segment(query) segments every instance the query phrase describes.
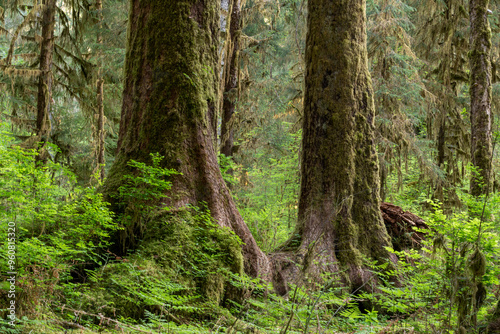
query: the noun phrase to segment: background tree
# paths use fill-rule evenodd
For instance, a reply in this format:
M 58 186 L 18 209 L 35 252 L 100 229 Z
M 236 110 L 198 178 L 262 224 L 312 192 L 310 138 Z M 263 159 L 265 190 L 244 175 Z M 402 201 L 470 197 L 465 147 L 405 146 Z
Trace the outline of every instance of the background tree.
M 10 112 L 9 118 L 15 135 L 23 140 L 23 148 L 35 147 L 40 138 L 58 146 L 59 150 L 49 152 L 44 157 L 69 166 L 79 175 L 80 182 L 85 183 L 90 179 L 98 157 L 94 152 L 93 132 L 97 132 L 98 124 L 93 125 L 97 101 L 96 83 L 99 69 L 107 84 L 103 89 L 110 94 L 110 98 L 103 100 L 104 111 L 112 122 L 104 123 L 108 128 L 105 145 L 112 146 L 116 144 L 116 137 L 112 133 L 117 126 L 116 117 L 118 104 L 117 93 L 121 91 L 120 70 L 124 58 L 122 54 L 125 33 L 124 4 L 119 0 L 103 11 L 98 11 L 86 1 L 74 1 L 69 4 L 54 3 L 54 8 L 43 4 L 19 3 L 15 1 L 6 1 L 7 15 L 5 22 L 7 34 L 1 37 L 8 49 L 2 51 L 3 58 L 0 67 L 0 80 L 9 88 L 3 91 L 2 100 Z M 53 39 L 41 37 L 49 33 L 43 14 L 51 7 L 53 16 Z M 102 13 L 104 23 L 97 29 L 96 13 Z M 42 136 L 37 135 L 39 125 L 44 125 L 46 133 Z M 49 66 L 50 71 L 40 72 L 41 65 Z M 96 41 L 96 34 L 100 34 L 102 45 Z M 105 47 L 106 52 L 97 57 L 97 53 Z M 95 65 L 100 62 L 106 62 L 106 67 Z M 108 159 L 112 162 L 113 158 L 109 153 L 113 150 L 108 150 Z M 44 115 L 37 116 L 39 110 L 45 110 Z M 52 42 L 52 48 L 45 47 Z M 50 65 L 46 60 L 51 56 Z M 46 82 L 40 86 L 41 79 Z M 39 93 L 40 88 L 46 90 Z M 44 108 L 37 108 L 43 104 Z M 47 111 L 49 104 L 51 109 Z
M 471 0 L 469 5 L 471 34 L 470 35 L 470 50 L 469 54 L 470 62 L 470 95 L 471 111 L 470 115 L 471 119 L 471 152 L 472 162 L 476 170 L 477 174 L 473 174 L 471 182 L 471 193 L 476 196 L 487 193 L 490 189 L 491 179 L 492 136 L 491 131 L 491 100 L 492 74 L 490 53 L 491 51 L 491 31 L 488 19 L 488 0 L 484 1 Z
M 231 123 L 234 134 L 233 159 L 235 163 L 232 191 L 237 199 L 238 207 L 259 245 L 266 252 L 272 251 L 285 242 L 293 231 L 297 215 L 300 166 L 299 162 L 302 118 L 304 64 L 303 59 L 306 26 L 305 21 L 305 2 L 298 0 L 279 2 L 259 1 L 246 1 L 242 8 L 242 24 L 239 78 L 237 110 Z
M 427 1 L 415 1 L 417 12 L 415 16 L 416 31 L 415 36 L 415 52 L 424 61 L 421 72 L 427 92 L 426 106 L 427 112 L 426 122 L 427 138 L 432 140 L 433 162 L 434 167 L 426 173 L 432 189 L 433 196 L 444 203 L 449 208 L 461 204 L 453 189 L 453 185 L 461 183 L 465 174 L 465 167 L 470 158 L 470 142 L 469 127 L 463 116 L 463 109 L 467 107 L 466 85 L 468 81 L 467 70 L 467 61 L 468 43 L 467 34 L 469 23 L 467 17 L 467 2 L 463 0 L 448 0 L 441 2 Z
M 414 158 L 423 174 L 428 178 L 435 177 L 433 170 L 433 164 L 430 160 L 426 151 L 427 143 L 418 135 L 425 126 L 426 105 L 428 100 L 432 101 L 433 97 L 426 89 L 419 72 L 421 63 L 414 51 L 412 34 L 415 27 L 411 19 L 411 14 L 416 10 L 407 1 L 397 0 L 388 1 L 371 1 L 367 3 L 368 56 L 371 75 L 373 81 L 376 116 L 376 142 L 380 160 L 381 194 L 382 200 L 393 201 L 386 196 L 390 192 L 403 190 L 404 179 L 411 164 L 410 159 Z M 388 176 L 394 172 L 397 176 L 397 181 L 394 189 L 388 190 Z
M 51 108 L 52 96 L 52 83 L 53 79 L 52 68 L 52 61 L 54 49 L 54 34 L 55 24 L 56 0 L 47 0 L 41 3 L 44 5 L 42 17 L 42 38 L 40 43 L 41 47 L 40 60 L 40 69 L 38 93 L 37 108 L 37 115 L 36 130 L 38 139 L 44 144 L 47 141 L 51 131 L 49 116 Z M 45 160 L 41 156 L 43 153 L 41 151 L 40 156 L 40 160 Z
M 471 122 L 471 158 L 474 168 L 470 185 L 472 196 L 488 195 L 491 188 L 492 139 L 491 120 L 492 73 L 491 58 L 491 31 L 488 19 L 488 12 L 489 0 L 470 0 L 469 5 L 470 31 L 470 50 L 469 54 L 470 68 L 470 100 L 471 110 L 470 114 Z M 458 325 L 460 330 L 462 328 L 467 329 L 472 326 L 477 326 L 477 314 L 483 302 L 485 290 L 482 280 L 486 270 L 482 269 L 473 271 L 470 291 L 462 291 L 459 297 Z M 480 235 L 475 245 L 477 257 L 484 257 L 480 245 Z
M 241 30 L 241 12 L 239 0 L 232 0 L 229 6 L 229 29 L 226 28 L 226 34 L 225 57 L 223 77 L 223 90 L 221 134 L 221 145 L 220 152 L 227 157 L 231 157 L 233 153 L 234 140 L 233 119 L 238 92 L 239 56 L 241 44 L 240 40 Z
M 101 182 L 104 180 L 105 174 L 105 130 L 104 126 L 105 122 L 104 107 L 104 82 L 102 64 L 98 63 L 97 66 L 96 91 L 96 111 L 95 115 L 96 125 L 95 137 L 96 147 L 95 151 L 96 157 L 96 168 L 99 172 L 99 178 Z M 103 17 L 102 14 L 102 0 L 96 0 L 95 4 L 95 8 L 97 12 L 98 28 L 96 39 L 97 44 L 102 47 L 103 43 L 102 32 L 101 34 Z M 103 50 L 98 50 L 98 61 L 103 58 L 99 57 Z

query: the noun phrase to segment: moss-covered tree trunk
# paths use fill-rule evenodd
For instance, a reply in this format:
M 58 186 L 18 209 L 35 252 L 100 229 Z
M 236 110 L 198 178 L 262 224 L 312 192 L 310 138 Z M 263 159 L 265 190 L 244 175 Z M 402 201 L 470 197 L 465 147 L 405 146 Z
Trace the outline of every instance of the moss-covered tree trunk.
M 478 174 L 471 179 L 471 193 L 476 196 L 487 193 L 490 182 L 491 157 L 492 153 L 491 132 L 491 91 L 492 69 L 490 57 L 491 49 L 491 31 L 488 21 L 487 12 L 489 0 L 471 0 L 469 4 L 470 25 L 471 29 L 469 59 L 470 57 L 470 88 L 471 110 L 471 155 L 473 164 Z
M 305 271 L 311 274 L 346 269 L 350 287 L 360 287 L 370 279 L 370 274 L 363 268 L 362 255 L 382 261 L 389 261 L 390 255 L 383 247 L 391 245 L 380 211 L 378 161 L 374 141 L 374 108 L 373 95 L 367 61 L 365 0 L 308 0 L 308 29 L 305 59 L 306 65 L 302 160 L 302 175 L 297 228 L 294 236 L 287 244 L 303 255 Z
M 244 242 L 242 248 L 246 272 L 253 276 L 269 273 L 269 262 L 258 246 L 237 210 L 232 198 L 221 176 L 211 135 L 209 112 L 217 105 L 218 93 L 217 53 L 219 44 L 219 0 L 179 0 L 175 1 L 153 0 L 132 0 L 130 5 L 123 102 L 116 160 L 111 169 L 104 189 L 108 196 L 116 192 L 127 169 L 127 162 L 131 160 L 150 162 L 149 152 L 158 152 L 165 157 L 162 162 L 162 167 L 175 169 L 183 174 L 173 179 L 173 186 L 165 201 L 171 208 L 182 208 L 188 204 L 197 205 L 206 204 L 219 225 L 231 228 Z
M 102 64 L 98 64 L 97 78 L 96 83 L 96 122 L 95 138 L 96 142 L 96 162 L 100 180 L 103 181 L 105 174 L 105 141 L 104 118 L 105 120 L 104 111 L 104 106 L 103 102 L 104 94 L 104 81 L 102 73 Z M 102 0 L 96 0 L 95 6 L 98 13 L 98 30 L 102 29 Z M 97 44 L 102 45 L 103 41 L 100 31 L 97 34 Z M 100 58 L 101 50 L 98 50 L 98 61 Z
M 491 31 L 488 20 L 488 10 L 489 0 L 469 0 L 470 34 L 470 50 L 469 54 L 470 68 L 470 87 L 471 119 L 471 154 L 472 162 L 476 170 L 471 180 L 471 194 L 477 196 L 489 194 L 491 181 L 492 144 L 491 123 L 492 70 L 491 59 Z M 469 286 L 462 290 L 458 299 L 458 330 L 468 329 L 472 326 L 477 327 L 477 314 L 484 299 L 484 288 L 481 281 L 484 274 L 484 269 L 476 272 L 472 270 Z M 475 254 L 481 254 L 478 248 Z
M 52 96 L 52 63 L 54 44 L 54 36 L 56 1 L 54 0 L 45 0 L 43 3 L 44 5 L 42 17 L 42 32 L 40 60 L 40 73 L 38 86 L 37 107 L 36 133 L 43 146 L 46 141 L 48 141 L 50 133 L 50 122 L 49 118 Z M 40 153 L 37 157 L 37 161 L 41 161 L 45 160 L 43 150 L 41 148 Z
M 228 45 L 225 66 L 227 66 L 225 71 L 223 99 L 223 111 L 221 127 L 221 147 L 220 152 L 228 157 L 233 155 L 234 139 L 234 132 L 232 123 L 232 119 L 235 111 L 235 100 L 238 87 L 238 76 L 239 66 L 238 57 L 240 45 L 241 21 L 241 13 L 239 0 L 233 0 L 230 8 L 231 12 L 228 39 Z

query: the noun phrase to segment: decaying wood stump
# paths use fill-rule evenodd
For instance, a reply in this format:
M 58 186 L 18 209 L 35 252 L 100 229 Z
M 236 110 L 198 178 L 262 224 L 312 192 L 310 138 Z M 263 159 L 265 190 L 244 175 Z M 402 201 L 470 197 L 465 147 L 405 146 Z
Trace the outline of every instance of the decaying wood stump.
M 392 239 L 394 249 L 398 251 L 409 248 L 420 248 L 425 235 L 423 232 L 416 231 L 415 228 L 422 229 L 428 229 L 428 226 L 422 218 L 410 212 L 405 212 L 401 207 L 388 203 L 383 202 L 380 207 L 383 219 L 387 230 Z

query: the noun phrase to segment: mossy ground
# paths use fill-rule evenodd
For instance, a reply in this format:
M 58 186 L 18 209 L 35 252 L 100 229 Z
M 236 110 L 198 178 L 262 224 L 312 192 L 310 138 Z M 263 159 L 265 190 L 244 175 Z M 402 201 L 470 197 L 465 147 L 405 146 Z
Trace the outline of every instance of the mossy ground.
M 225 300 L 225 293 L 232 275 L 239 276 L 243 274 L 243 257 L 241 251 L 241 243 L 231 230 L 217 226 L 210 216 L 210 212 L 195 208 L 187 208 L 172 212 L 161 213 L 149 222 L 138 248 L 127 256 L 120 257 L 107 253 L 108 259 L 104 261 L 102 266 L 87 272 L 87 283 L 71 283 L 62 287 L 57 301 L 52 300 L 50 306 L 40 303 L 40 312 L 55 320 L 38 322 L 35 326 L 42 326 L 47 329 L 38 333 L 48 333 L 59 332 L 64 325 L 64 321 L 83 324 L 88 329 L 103 323 L 104 319 L 116 319 L 121 322 L 144 324 L 158 322 L 179 324 L 188 323 L 188 319 L 209 320 L 223 309 L 218 306 Z M 121 327 L 111 321 L 111 327 Z M 32 327 L 26 323 L 22 330 Z M 41 320 L 46 317 L 36 317 Z
M 117 262 L 104 266 L 100 272 L 96 271 L 100 275 L 93 288 L 101 288 L 103 301 L 114 306 L 121 316 L 137 318 L 143 316 L 145 310 L 155 311 L 155 307 L 149 307 L 156 302 L 152 298 L 160 302 L 162 297 L 155 294 L 155 289 L 163 290 L 165 304 L 169 303 L 174 310 L 177 306 L 194 312 L 196 307 L 206 302 L 217 305 L 223 300 L 226 285 L 230 274 L 242 274 L 243 260 L 239 239 L 229 230 L 218 227 L 211 219 L 209 214 L 193 209 L 184 209 L 177 212 L 160 215 L 147 227 L 143 238 L 137 251 Z

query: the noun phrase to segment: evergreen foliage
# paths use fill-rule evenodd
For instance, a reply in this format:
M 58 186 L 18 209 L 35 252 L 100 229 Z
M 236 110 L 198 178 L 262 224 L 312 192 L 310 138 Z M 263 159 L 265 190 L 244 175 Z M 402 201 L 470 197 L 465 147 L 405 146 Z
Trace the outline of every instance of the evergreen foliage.
M 480 54 L 471 35 L 470 0 L 366 0 L 367 54 L 375 107 L 374 133 L 381 185 L 379 197 L 423 218 L 430 229 L 403 233 L 423 233 L 423 242 L 398 250 L 388 247 L 384 251 L 399 260 L 393 264 L 356 253 L 356 260 L 368 273 L 360 287 L 346 288 L 347 267 L 307 276 L 308 269 L 321 264 L 323 252 L 315 252 L 316 240 L 291 262 L 278 262 L 283 254 L 298 247 L 297 223 L 302 165 L 308 0 L 230 0 L 220 8 L 214 0 L 204 21 L 197 7 L 182 21 L 198 39 L 178 36 L 184 48 L 176 50 L 172 43 L 156 43 L 167 20 L 179 19 L 169 6 L 180 1 L 156 1 L 157 7 L 147 48 L 129 44 L 128 51 L 145 57 L 151 66 L 172 65 L 171 70 L 156 74 L 150 110 L 170 103 L 162 88 L 184 89 L 185 127 L 172 131 L 153 123 L 165 114 L 132 122 L 144 124 L 141 140 L 154 133 L 164 139 L 140 142 L 132 128 L 129 146 L 115 160 L 123 100 L 124 78 L 133 86 L 146 77 L 132 61 L 127 79 L 124 75 L 127 29 L 133 22 L 127 19 L 130 10 L 148 7 L 148 1 L 103 0 L 55 0 L 53 51 L 50 72 L 41 70 L 44 18 L 49 1 L 3 0 L 0 9 L 0 333 L 372 333 L 500 333 L 500 216 L 498 134 L 500 43 L 498 2 L 480 1 L 486 11 L 483 33 L 489 38 L 491 73 L 487 72 L 484 91 L 491 95 L 491 154 L 479 165 L 474 162 L 472 107 L 474 59 Z M 265 279 L 246 275 L 245 244 L 233 229 L 234 215 L 222 227 L 209 206 L 220 207 L 233 200 L 257 245 L 269 259 L 273 277 Z M 16 241 L 16 326 L 9 324 L 9 242 L 14 232 Z M 197 146 L 196 153 L 213 144 L 213 170 L 206 178 L 194 176 L 201 165 L 186 157 L 195 151 L 195 139 L 208 134 L 211 139 Z M 42 135 L 37 120 L 40 97 L 50 106 Z M 230 31 L 232 9 L 239 5 L 241 26 Z M 221 149 L 229 136 L 222 128 L 232 129 L 234 143 L 228 156 Z M 190 190 L 180 184 L 197 183 L 197 201 L 185 201 Z M 206 130 L 188 138 L 188 126 L 207 123 Z M 208 192 L 205 187 L 221 170 L 223 181 Z M 232 103 L 233 116 L 223 121 L 224 100 Z M 277 283 L 285 268 L 293 268 L 284 288 Z M 103 180 L 116 160 L 124 169 Z M 230 188 L 221 200 L 214 200 L 226 183 Z M 42 74 L 51 80 L 51 88 L 39 84 Z M 353 201 L 362 207 L 364 197 L 354 193 Z M 348 247 L 338 247 L 336 256 L 344 258 Z M 220 31 L 215 29 L 220 15 L 224 18 Z M 191 71 L 188 65 L 198 62 L 200 66 Z M 213 29 L 202 34 L 208 21 Z M 173 124 L 181 118 L 168 114 Z M 480 189 L 470 189 L 471 178 Z M 145 96 L 138 93 L 130 105 Z M 168 57 L 157 55 L 168 49 Z M 346 155 L 337 164 L 346 164 Z

